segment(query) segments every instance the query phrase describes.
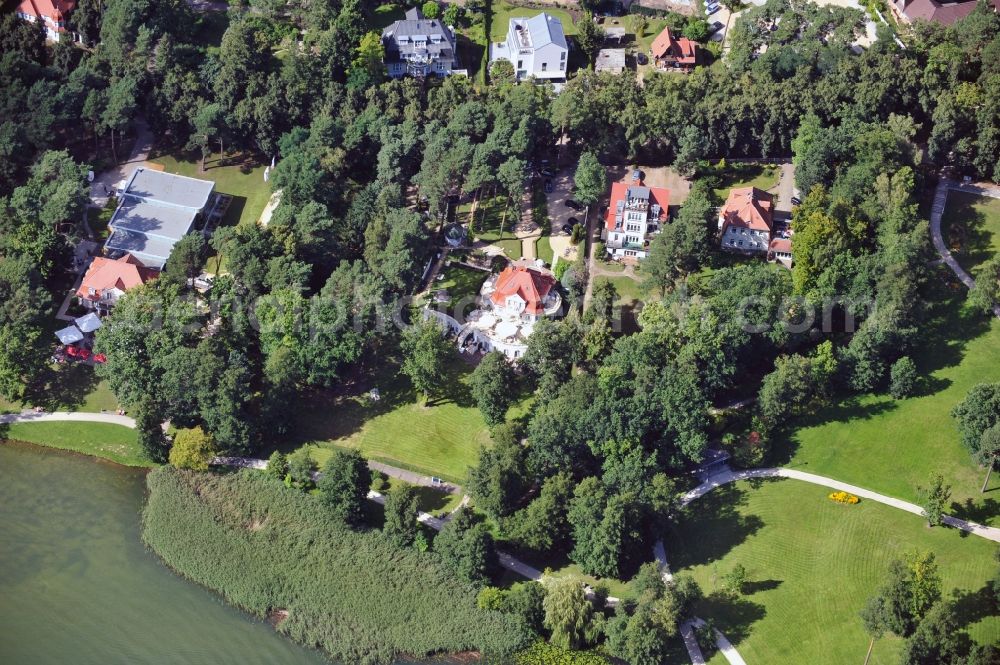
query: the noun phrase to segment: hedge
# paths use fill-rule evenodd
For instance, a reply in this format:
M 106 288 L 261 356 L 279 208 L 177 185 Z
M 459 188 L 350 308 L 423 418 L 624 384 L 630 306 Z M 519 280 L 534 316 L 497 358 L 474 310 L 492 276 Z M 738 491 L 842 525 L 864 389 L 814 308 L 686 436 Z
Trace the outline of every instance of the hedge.
M 528 645 L 529 635 L 513 616 L 476 607 L 476 590 L 457 581 L 428 553 L 396 547 L 377 531 L 352 531 L 338 524 L 316 498 L 290 489 L 257 471 L 247 470 L 222 475 L 184 471 L 165 466 L 148 474 L 149 497 L 143 513 L 143 539 L 175 571 L 221 594 L 227 601 L 259 617 L 281 618 L 276 628 L 306 646 L 321 648 L 337 661 L 367 665 L 390 663 L 399 655 L 417 656 L 473 651 L 503 659 Z

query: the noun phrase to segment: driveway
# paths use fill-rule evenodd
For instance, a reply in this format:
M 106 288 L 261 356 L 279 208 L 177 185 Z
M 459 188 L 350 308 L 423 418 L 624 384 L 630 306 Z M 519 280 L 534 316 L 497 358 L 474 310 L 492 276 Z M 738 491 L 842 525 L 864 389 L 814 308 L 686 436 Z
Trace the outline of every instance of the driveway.
M 577 247 L 570 242 L 570 235 L 562 231 L 562 227 L 568 223 L 571 216 L 582 220 L 583 213 L 567 206 L 565 202 L 572 198 L 574 165 L 560 170 L 552 177 L 553 191 L 546 195 L 546 199 L 550 228 L 550 235 L 548 239 L 553 249 L 553 256 L 559 259 L 571 262 L 575 260 L 577 255 Z M 540 224 L 545 222 L 541 220 L 535 221 Z M 542 237 L 541 242 L 547 240 Z
M 791 219 L 792 206 L 791 199 L 794 195 L 794 166 L 791 162 L 780 164 L 779 181 L 776 187 L 770 190 L 775 196 L 775 210 L 776 216 L 780 219 Z
M 109 193 L 113 193 L 115 187 L 129 176 L 137 167 L 146 165 L 149 153 L 152 149 L 154 138 L 145 119 L 137 116 L 132 124 L 135 131 L 135 142 L 129 155 L 124 162 L 97 175 L 91 185 L 91 198 L 93 205 L 102 208 L 107 204 Z

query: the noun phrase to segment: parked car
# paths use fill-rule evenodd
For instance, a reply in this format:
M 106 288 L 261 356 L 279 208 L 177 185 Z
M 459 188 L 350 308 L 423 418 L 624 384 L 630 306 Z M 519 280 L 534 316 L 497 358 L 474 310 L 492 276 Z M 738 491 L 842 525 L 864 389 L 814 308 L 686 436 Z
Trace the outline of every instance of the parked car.
M 713 5 L 715 6 L 709 6 L 707 9 L 707 15 L 709 15 L 710 16 L 719 11 L 720 7 L 717 5 Z
M 568 221 L 569 226 L 575 226 L 581 224 L 580 220 L 574 217 L 570 217 Z
M 640 181 L 642 176 L 642 174 L 640 170 L 636 169 L 632 171 L 632 173 L 631 177 L 632 181 Z
M 640 65 L 644 65 L 648 63 L 648 59 L 646 55 L 643 53 L 639 53 L 636 55 L 637 63 Z
M 790 200 L 793 205 L 799 205 L 801 204 L 801 200 L 797 197 L 793 196 Z
M 553 172 L 549 169 L 547 168 L 543 168 L 540 172 L 541 175 L 547 177 L 551 177 L 553 176 Z
M 574 210 L 580 210 L 584 207 L 581 204 L 572 199 L 568 199 L 565 204 L 568 207 Z
M 570 234 L 572 231 L 572 226 L 568 224 L 564 224 L 561 228 L 561 230 L 565 233 Z
M 709 34 L 713 34 L 721 30 L 724 26 L 722 22 L 718 21 L 715 21 L 709 25 Z
M 544 189 L 545 193 L 552 193 L 554 188 L 551 180 L 546 180 L 544 184 Z

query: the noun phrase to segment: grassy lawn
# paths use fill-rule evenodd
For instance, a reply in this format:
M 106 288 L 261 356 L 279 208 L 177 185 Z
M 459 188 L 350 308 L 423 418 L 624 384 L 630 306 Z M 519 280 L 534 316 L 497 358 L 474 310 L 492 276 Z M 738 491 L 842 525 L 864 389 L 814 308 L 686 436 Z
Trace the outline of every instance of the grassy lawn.
M 1000 381 L 1000 321 L 987 318 L 964 307 L 965 290 L 950 281 L 948 286 L 941 285 L 932 304 L 933 319 L 923 328 L 924 345 L 913 355 L 924 382 L 919 395 L 896 402 L 887 395 L 868 395 L 843 401 L 807 419 L 787 439 L 790 455 L 777 460 L 803 470 L 828 476 L 911 501 L 918 501 L 918 486 L 926 485 L 932 473 L 940 473 L 952 487 L 952 514 L 1000 526 L 1000 508 L 996 495 L 1000 479 L 991 481 L 991 489 L 983 496 L 979 491 L 984 476 L 960 443 L 957 427 L 949 412 L 976 383 Z
M 703 164 L 699 166 L 698 177 L 712 177 L 716 179 L 713 189 L 715 195 L 724 200 L 728 197 L 730 189 L 742 187 L 752 186 L 765 191 L 775 187 L 778 183 L 780 169 L 777 165 L 769 164 L 745 163 L 730 163 L 721 169 L 714 165 Z
M 616 289 L 619 297 L 618 302 L 621 312 L 620 328 L 621 332 L 628 333 L 636 332 L 639 328 L 637 320 L 638 309 L 647 297 L 640 291 L 640 283 L 626 276 L 616 277 L 599 276 L 595 280 L 595 286 L 602 282 L 610 282 Z
M 535 8 L 519 7 L 500 1 L 493 4 L 493 8 L 490 36 L 492 42 L 498 42 L 505 41 L 509 26 L 510 18 L 530 18 L 544 12 L 560 20 L 566 35 L 575 35 L 577 31 L 571 15 L 567 10 L 551 7 L 541 7 Z
M 364 384 L 354 386 L 350 393 L 342 396 L 324 395 L 316 396 L 297 407 L 298 442 L 309 446 L 313 456 L 320 464 L 338 447 L 357 448 L 365 457 L 425 474 L 434 475 L 459 484 L 463 483 L 468 468 L 477 462 L 479 446 L 490 443 L 489 431 L 470 395 L 469 383 L 472 367 L 456 360 L 448 369 L 447 394 L 427 405 L 413 389 L 406 377 L 398 373 L 398 365 L 390 359 L 383 359 Z M 368 389 L 378 387 L 381 399 L 376 403 L 368 400 Z M 523 404 L 512 407 L 511 416 L 518 416 L 525 409 Z
M 516 208 L 506 209 L 507 200 L 503 195 L 482 198 L 476 209 L 472 227 L 475 238 L 502 247 L 508 258 L 515 259 L 521 258 L 522 252 L 521 240 L 515 237 L 512 229 L 517 222 L 517 213 Z M 464 211 L 460 208 L 457 213 L 461 222 L 469 221 L 471 208 Z
M 950 248 L 955 251 L 956 258 L 965 270 L 972 272 L 981 264 L 995 255 L 1000 249 L 1000 199 L 953 191 L 949 193 L 945 212 L 942 219 L 944 237 Z
M 74 411 L 97 412 L 104 410 L 113 411 L 118 408 L 118 402 L 105 381 L 98 379 L 91 367 L 81 364 L 67 364 L 50 367 L 40 381 L 37 394 L 28 394 L 22 403 L 11 402 L 0 398 L 0 412 L 16 412 L 35 406 L 42 406 L 48 411 Z
M 692 574 L 708 597 L 696 611 L 704 619 L 713 619 L 749 663 L 861 663 L 869 642 L 857 615 L 868 597 L 878 588 L 890 560 L 914 549 L 935 552 L 946 597 L 956 588 L 961 623 L 969 625 L 971 637 L 984 644 L 1000 639 L 1000 617 L 986 595 L 986 583 L 995 571 L 994 544 L 947 528 L 928 529 L 920 517 L 866 500 L 855 506 L 837 505 L 826 497 L 830 490 L 790 479 L 761 482 L 756 489 L 746 482 L 719 488 L 691 504 L 690 515 L 666 541 L 668 558 L 674 571 Z M 712 596 L 719 579 L 739 563 L 748 569 L 749 593 L 735 601 Z M 896 665 L 903 640 L 887 636 L 875 644 L 871 665 Z M 718 653 L 709 663 L 719 665 L 727 662 Z
M 15 423 L 5 426 L 0 431 L 0 438 L 26 442 L 44 446 L 73 451 L 110 460 L 117 463 L 129 466 L 152 466 L 139 449 L 134 430 L 118 425 L 103 423 L 75 422 L 36 422 L 34 423 Z
M 457 508 L 462 499 L 462 495 L 449 493 L 425 486 L 415 486 L 419 501 L 419 510 L 438 516 L 443 516 Z M 394 488 L 409 485 L 405 481 L 395 478 L 389 478 L 376 490 L 384 494 Z
M 375 8 L 372 12 L 372 19 L 370 22 L 371 29 L 380 32 L 393 23 L 398 20 L 403 20 L 405 12 L 403 8 L 398 5 L 390 4 L 384 4 Z
M 226 155 L 225 163 L 220 163 L 220 156 L 214 154 L 207 159 L 205 172 L 199 172 L 200 160 L 196 155 L 180 154 L 160 155 L 150 161 L 163 165 L 166 172 L 215 182 L 215 191 L 234 196 L 233 200 L 223 220 L 222 225 L 244 224 L 256 222 L 267 203 L 271 193 L 270 188 L 263 180 L 264 166 L 244 160 L 240 155 Z

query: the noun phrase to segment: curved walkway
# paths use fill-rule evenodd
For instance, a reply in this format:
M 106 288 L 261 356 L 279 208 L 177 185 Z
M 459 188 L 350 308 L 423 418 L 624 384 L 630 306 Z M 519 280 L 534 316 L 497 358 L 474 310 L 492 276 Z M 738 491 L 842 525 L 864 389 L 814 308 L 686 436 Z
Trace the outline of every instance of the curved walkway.
M 26 411 L 16 414 L 0 414 L 0 424 L 8 424 L 20 422 L 44 422 L 61 421 L 94 422 L 118 425 L 134 429 L 136 425 L 135 420 L 130 417 L 107 413 L 71 412 L 45 412 L 37 413 L 33 411 Z
M 754 478 L 789 478 L 811 483 L 832 489 L 845 491 L 863 498 L 922 516 L 923 509 L 915 504 L 822 476 L 797 470 L 784 468 L 761 468 L 752 470 L 736 471 L 728 470 L 715 474 L 697 487 L 682 496 L 681 505 L 683 506 L 724 484 Z M 948 525 L 985 539 L 1000 543 L 1000 528 L 986 526 L 951 516 L 945 515 L 942 521 Z
M 967 288 L 972 289 L 975 284 L 974 278 L 965 271 L 959 264 L 945 244 L 941 228 L 943 214 L 946 208 L 948 193 L 952 190 L 1000 199 L 1000 187 L 958 184 L 942 176 L 936 188 L 930 218 L 930 227 L 933 245 L 943 261 L 955 274 Z M 1000 306 L 996 306 L 993 313 L 1000 319 Z

